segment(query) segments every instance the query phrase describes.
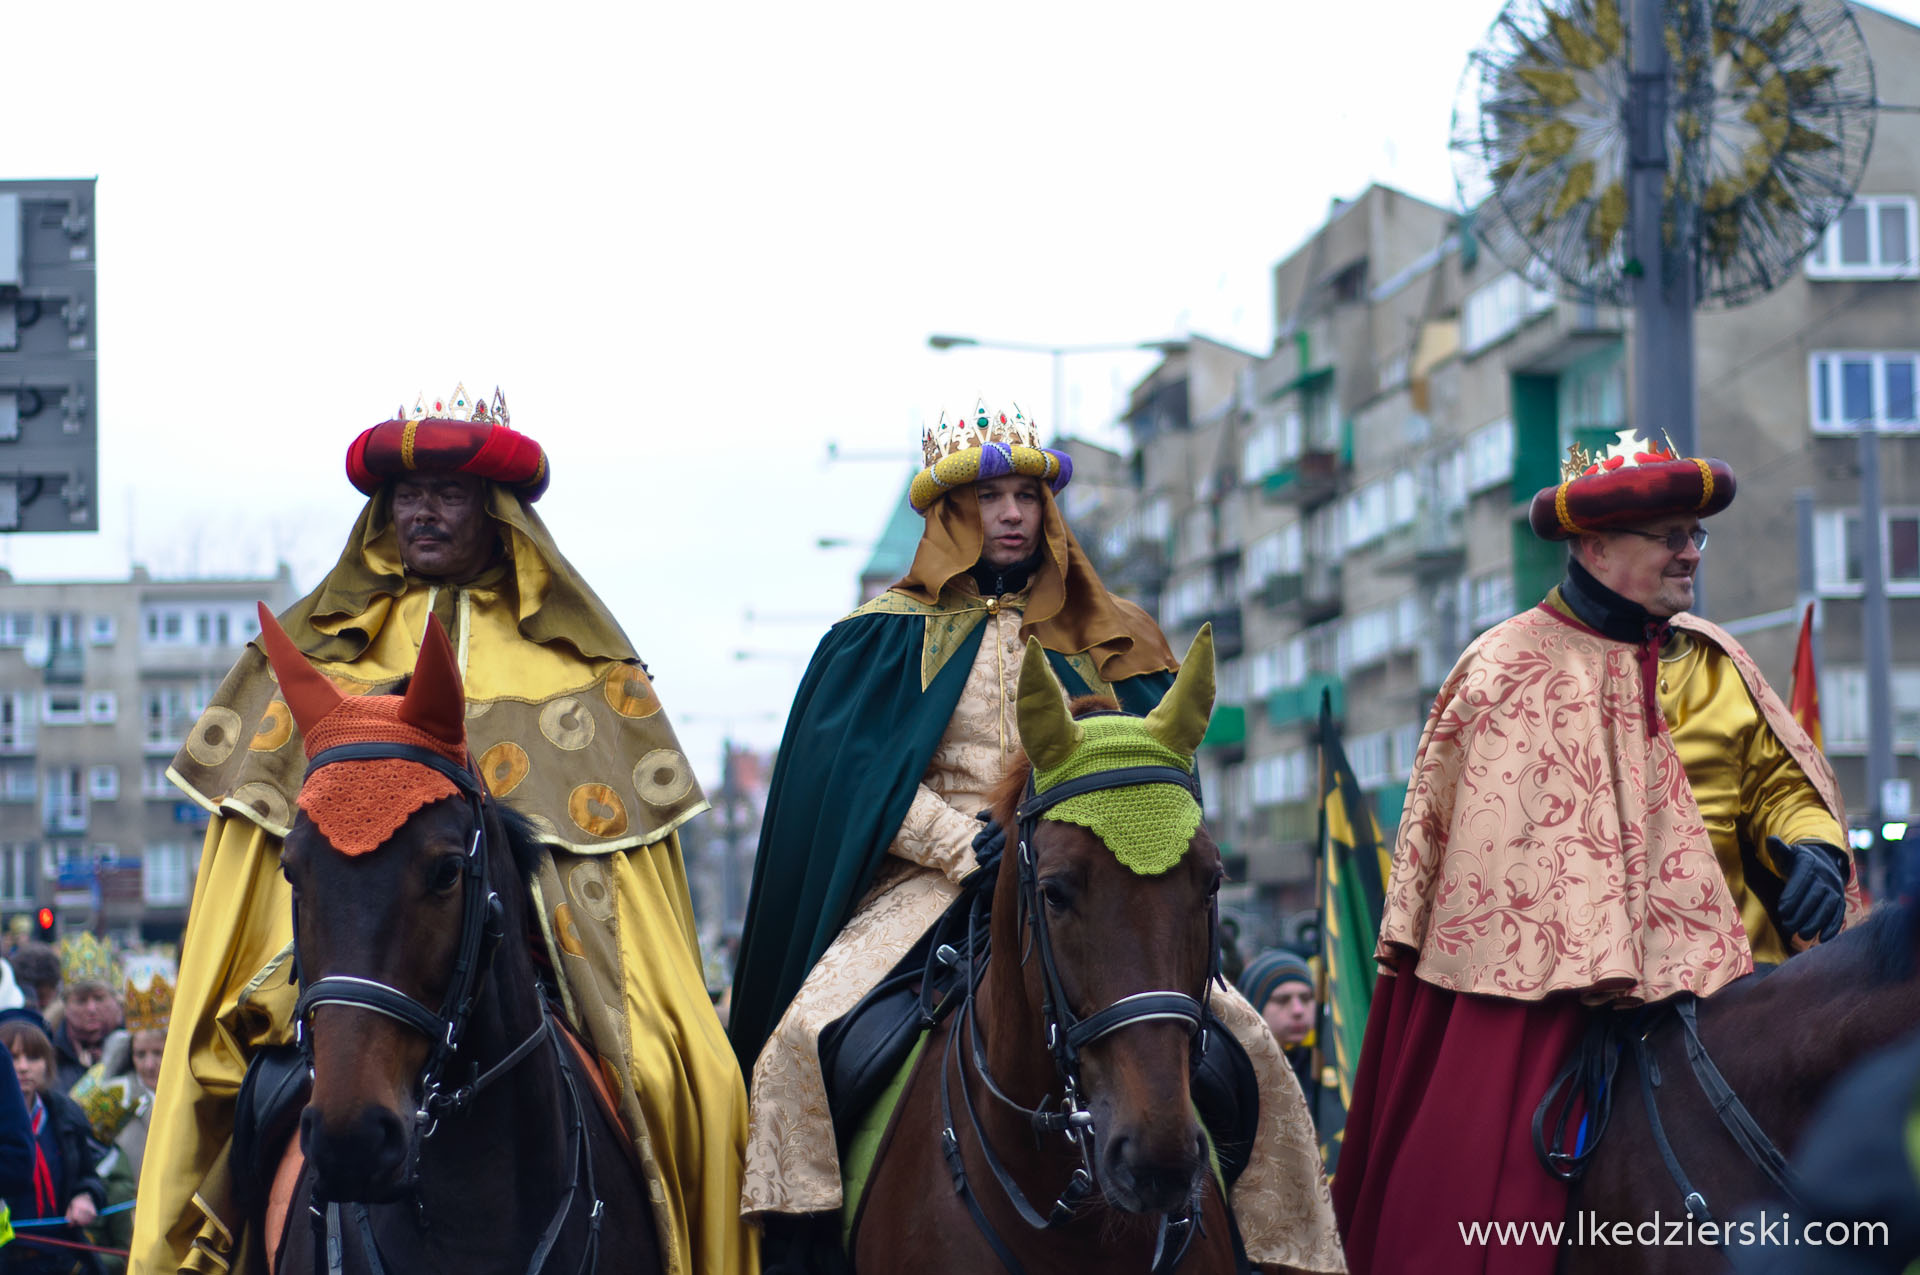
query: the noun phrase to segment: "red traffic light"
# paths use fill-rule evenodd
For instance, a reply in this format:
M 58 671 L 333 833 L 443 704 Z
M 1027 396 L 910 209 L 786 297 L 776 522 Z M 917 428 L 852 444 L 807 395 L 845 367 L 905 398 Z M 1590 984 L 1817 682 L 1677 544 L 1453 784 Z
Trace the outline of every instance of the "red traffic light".
M 55 921 L 53 910 L 47 907 L 41 907 L 36 914 L 36 920 L 39 930 L 45 933 L 49 933 L 53 930 Z

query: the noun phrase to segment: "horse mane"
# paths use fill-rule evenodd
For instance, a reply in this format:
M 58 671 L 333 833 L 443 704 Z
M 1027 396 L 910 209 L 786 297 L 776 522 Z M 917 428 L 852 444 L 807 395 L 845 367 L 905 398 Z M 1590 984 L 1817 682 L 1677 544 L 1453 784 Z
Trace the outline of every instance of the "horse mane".
M 1015 813 L 1025 794 L 1026 787 L 1032 772 L 1032 763 L 1023 749 L 1016 757 L 1009 773 L 989 795 L 989 806 L 996 821 L 1004 828 L 1012 829 L 1017 821 Z M 1122 712 L 1120 705 L 1112 696 L 1089 694 L 1072 699 L 1068 704 L 1070 715 L 1076 719 L 1095 714 Z
M 545 848 L 535 834 L 534 826 L 528 817 L 503 800 L 496 799 L 488 802 L 499 817 L 507 836 L 508 846 L 517 870 L 523 881 L 531 882 L 538 869 Z
M 1860 943 L 1868 981 L 1877 984 L 1904 982 L 1915 973 L 1916 902 L 1904 899 L 1875 909 L 1858 929 L 1861 935 Z

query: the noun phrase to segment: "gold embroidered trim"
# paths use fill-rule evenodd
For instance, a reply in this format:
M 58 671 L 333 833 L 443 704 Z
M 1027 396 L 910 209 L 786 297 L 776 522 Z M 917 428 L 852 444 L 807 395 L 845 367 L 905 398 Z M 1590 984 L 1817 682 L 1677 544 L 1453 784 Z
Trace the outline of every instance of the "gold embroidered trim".
M 1700 471 L 1703 481 L 1703 492 L 1700 502 L 1696 507 L 1696 511 L 1706 508 L 1713 496 L 1715 488 L 1714 480 L 1708 461 L 1697 457 L 1692 460 Z
M 1557 519 L 1564 530 L 1571 534 L 1585 534 L 1587 530 L 1573 521 L 1568 510 L 1568 492 L 1569 482 L 1563 481 L 1557 488 L 1555 498 L 1555 510 Z
M 418 422 L 410 419 L 404 424 L 401 451 L 401 457 L 403 468 L 410 471 L 415 468 L 415 446 L 417 427 Z

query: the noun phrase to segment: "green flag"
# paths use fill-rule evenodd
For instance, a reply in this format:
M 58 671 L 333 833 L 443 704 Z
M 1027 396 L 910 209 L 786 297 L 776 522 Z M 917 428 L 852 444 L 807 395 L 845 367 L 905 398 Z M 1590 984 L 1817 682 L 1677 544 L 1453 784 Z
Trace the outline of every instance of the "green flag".
M 1384 907 L 1384 887 L 1391 861 L 1380 827 L 1347 759 L 1333 720 L 1330 695 L 1323 692 L 1319 723 L 1319 825 L 1317 879 L 1320 916 L 1319 1028 L 1316 1038 L 1314 1113 L 1329 1173 L 1334 1171 L 1345 1115 L 1349 1106 L 1376 975 L 1373 953 Z

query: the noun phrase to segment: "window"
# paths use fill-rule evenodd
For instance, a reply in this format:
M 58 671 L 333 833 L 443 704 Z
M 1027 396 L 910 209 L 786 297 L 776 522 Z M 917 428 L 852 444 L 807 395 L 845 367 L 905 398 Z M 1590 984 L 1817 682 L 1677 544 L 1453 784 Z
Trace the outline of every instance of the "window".
M 147 844 L 142 861 L 142 885 L 144 901 L 149 905 L 164 906 L 178 906 L 189 902 L 192 884 L 189 871 L 188 846 L 177 843 Z
M 33 697 L 23 692 L 0 693 L 0 752 L 32 754 L 36 746 L 38 717 Z
M 1832 665 L 1820 671 L 1819 684 L 1825 750 L 1831 753 L 1864 753 L 1868 738 L 1868 690 L 1865 670 L 1858 666 Z M 1896 667 L 1891 670 L 1894 745 L 1897 752 L 1908 754 L 1920 752 L 1920 667 Z
M 1816 580 L 1820 592 L 1831 595 L 1858 594 L 1864 579 L 1861 519 L 1857 511 L 1821 511 L 1814 517 Z M 1920 510 L 1889 510 L 1883 513 L 1883 568 L 1889 594 L 1920 594 Z
M 142 765 L 142 796 L 149 799 L 173 800 L 181 795 L 167 777 L 168 762 L 149 760 Z
M 1514 461 L 1514 430 L 1510 418 L 1501 418 L 1475 431 L 1467 437 L 1465 449 L 1465 481 L 1468 492 L 1476 494 L 1497 484 L 1511 481 Z
M 82 695 L 78 692 L 50 692 L 44 695 L 42 719 L 47 725 L 83 724 L 87 719 Z
M 1389 739 L 1389 768 L 1392 778 L 1405 779 L 1411 775 L 1422 729 L 1422 723 L 1410 723 L 1391 732 Z
M 91 618 L 89 634 L 90 643 L 97 646 L 112 645 L 116 637 L 116 621 L 112 615 L 96 615 Z
M 10 765 L 0 769 L 0 799 L 10 803 L 31 802 L 37 794 L 37 785 L 35 771 L 31 765 Z
M 1916 403 L 1916 385 L 1920 356 L 1912 351 L 1870 352 L 1825 352 L 1811 354 L 1809 376 L 1813 429 L 1822 433 L 1856 433 L 1864 423 L 1883 431 L 1920 431 L 1920 403 Z
M 91 692 L 87 698 L 87 715 L 89 720 L 95 723 L 111 723 L 116 720 L 117 710 L 117 697 L 113 691 Z
M 178 608 L 149 607 L 143 607 L 143 627 L 146 643 L 160 645 L 177 645 L 185 642 L 186 622 L 184 613 Z
M 93 765 L 88 768 L 88 795 L 93 800 L 117 800 L 119 793 L 119 772 L 117 767 L 112 765 Z
M 1388 516 L 1390 526 L 1397 528 L 1413 523 L 1419 514 L 1419 497 L 1417 479 L 1411 471 L 1403 470 L 1395 473 L 1391 479 Z
M 1480 574 L 1470 580 L 1470 617 L 1475 628 L 1486 628 L 1513 615 L 1513 599 L 1512 578 L 1509 572 L 1501 570 Z
M 1343 503 L 1343 518 L 1345 530 L 1345 548 L 1352 549 L 1366 545 L 1384 535 L 1389 526 L 1391 499 L 1391 483 L 1381 480 L 1363 486 L 1349 494 Z
M 1250 799 L 1252 806 L 1259 807 L 1306 800 L 1311 794 L 1316 765 L 1312 749 L 1299 749 L 1288 753 L 1266 757 L 1250 765 Z
M 1194 617 L 1202 615 L 1211 609 L 1213 601 L 1212 577 L 1209 573 L 1186 576 L 1169 589 L 1162 602 L 1162 619 L 1165 627 L 1173 628 Z
M 55 833 L 71 833 L 84 832 L 87 826 L 87 799 L 82 788 L 82 773 L 79 767 L 49 767 L 46 772 L 47 781 L 45 803 L 48 830 Z
M 10 909 L 30 908 L 36 902 L 37 888 L 39 877 L 36 847 L 30 844 L 8 843 L 0 846 L 0 905 Z
M 34 627 L 34 616 L 27 612 L 0 613 L 0 647 L 16 647 L 24 645 L 33 635 Z
M 1347 742 L 1347 756 L 1355 777 L 1362 789 L 1374 789 L 1383 785 L 1388 777 L 1388 731 L 1351 737 Z
M 1367 612 L 1353 617 L 1347 623 L 1345 657 L 1341 672 L 1364 668 L 1385 659 L 1394 646 L 1394 609 L 1387 608 Z
M 1298 575 L 1301 570 L 1302 532 L 1300 524 L 1296 523 L 1248 544 L 1245 557 L 1245 574 L 1248 587 L 1256 587 L 1277 576 Z
M 1242 448 L 1242 479 L 1247 482 L 1258 482 L 1277 470 L 1282 462 L 1281 444 L 1282 436 L 1279 421 L 1263 417 L 1250 432 Z
M 1518 329 L 1529 319 L 1551 308 L 1557 301 L 1553 293 L 1533 287 L 1517 275 L 1508 274 L 1467 296 L 1462 315 L 1462 350 L 1470 355 L 1497 342 Z
M 1808 279 L 1912 279 L 1920 276 L 1915 259 L 1915 246 L 1920 240 L 1916 224 L 1916 200 L 1908 196 L 1861 196 L 1830 225 L 1805 260 Z
M 1301 395 L 1301 414 L 1304 436 L 1302 450 L 1316 452 L 1339 452 L 1343 442 L 1339 404 L 1330 378 L 1302 389 Z
M 205 706 L 205 694 L 193 686 L 155 687 L 146 692 L 144 708 L 145 742 L 150 749 L 162 749 L 171 752 L 183 744 L 187 734 Z

